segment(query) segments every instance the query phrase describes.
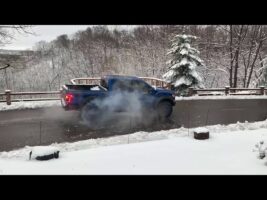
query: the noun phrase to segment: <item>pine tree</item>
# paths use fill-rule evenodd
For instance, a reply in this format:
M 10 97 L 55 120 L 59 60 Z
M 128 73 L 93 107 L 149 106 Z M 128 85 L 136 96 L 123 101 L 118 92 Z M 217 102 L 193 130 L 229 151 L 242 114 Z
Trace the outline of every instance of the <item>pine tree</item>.
M 196 67 L 200 67 L 203 66 L 203 62 L 198 56 L 200 52 L 196 49 L 190 46 L 191 41 L 196 39 L 196 37 L 191 35 L 187 35 L 183 34 L 184 35 L 176 35 L 172 42 L 171 48 L 167 55 L 172 55 L 172 59 L 166 63 L 170 65 L 168 72 L 163 75 L 164 80 L 172 85 L 179 96 L 183 96 L 187 95 L 187 91 L 189 87 L 203 88 L 202 81 L 201 77 L 197 74 Z

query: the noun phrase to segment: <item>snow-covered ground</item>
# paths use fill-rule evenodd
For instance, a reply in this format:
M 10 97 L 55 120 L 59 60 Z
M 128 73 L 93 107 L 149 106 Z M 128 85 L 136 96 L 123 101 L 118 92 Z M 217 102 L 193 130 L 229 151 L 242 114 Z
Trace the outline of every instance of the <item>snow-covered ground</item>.
M 34 101 L 22 102 L 12 102 L 11 105 L 7 105 L 6 103 L 0 103 L 0 111 L 11 110 L 31 109 L 33 109 L 45 107 L 57 106 L 61 106 L 61 102 L 58 100 L 52 100 L 50 101 Z
M 257 153 L 253 151 L 255 144 L 262 140 L 267 141 L 267 119 L 266 121 L 251 123 L 238 123 L 225 126 L 221 125 L 208 126 L 206 127 L 210 132 L 210 139 L 206 140 L 197 140 L 193 139 L 193 129 L 182 128 L 148 133 L 149 132 L 139 132 L 128 135 L 118 136 L 114 137 L 88 140 L 71 143 L 52 144 L 51 147 L 55 147 L 60 150 L 60 158 L 47 161 L 43 161 L 29 160 L 29 153 L 33 147 L 27 147 L 14 151 L 0 153 L 0 174 L 267 174 L 267 159 L 261 160 L 257 158 Z

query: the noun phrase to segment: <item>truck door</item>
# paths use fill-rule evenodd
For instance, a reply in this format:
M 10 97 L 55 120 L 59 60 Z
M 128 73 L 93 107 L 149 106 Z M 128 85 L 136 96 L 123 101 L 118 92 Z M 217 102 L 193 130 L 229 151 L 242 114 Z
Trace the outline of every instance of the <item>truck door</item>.
M 145 82 L 141 80 L 133 80 L 131 84 L 132 90 L 136 93 L 138 94 L 138 99 L 139 97 L 140 102 L 144 108 L 152 108 L 155 97 L 154 98 L 153 93 L 154 89 L 149 85 Z
M 131 94 L 132 90 L 131 88 L 130 81 L 128 80 L 113 80 L 111 84 L 110 84 L 111 86 L 110 99 L 112 99 L 112 105 L 114 106 L 114 110 L 117 112 L 123 112 L 127 111 L 130 105 L 130 101 L 129 94 Z

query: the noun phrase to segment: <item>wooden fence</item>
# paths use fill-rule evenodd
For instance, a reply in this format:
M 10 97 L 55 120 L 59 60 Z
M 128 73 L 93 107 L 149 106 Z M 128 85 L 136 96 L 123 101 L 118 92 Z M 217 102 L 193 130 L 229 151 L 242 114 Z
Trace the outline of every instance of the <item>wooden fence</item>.
M 56 100 L 60 100 L 60 97 L 61 91 L 57 91 L 41 92 L 13 92 L 10 90 L 6 90 L 5 93 L 0 93 L 0 102 L 6 102 L 7 105 L 11 105 L 11 102 L 31 101 L 41 101 Z M 44 97 L 44 96 L 48 96 L 49 97 Z M 15 96 L 15 98 L 12 97 Z
M 38 92 L 13 92 L 10 90 L 6 90 L 5 93 L 0 93 L 0 102 L 6 102 L 7 105 L 11 105 L 11 102 L 30 101 L 41 101 L 56 100 L 60 100 L 61 96 L 61 91 Z M 201 96 L 228 95 L 265 95 L 267 89 L 263 86 L 256 88 L 231 88 L 227 86 L 225 88 L 221 88 L 199 89 L 195 89 L 191 87 L 189 89 L 188 96 L 192 96 L 196 95 Z M 149 77 L 139 77 L 141 78 L 150 84 L 154 86 L 159 87 L 170 89 L 170 85 L 164 81 L 160 79 Z M 100 78 L 78 78 L 70 80 L 74 84 L 99 84 Z
M 13 92 L 10 90 L 5 90 L 5 93 L 0 93 L 0 102 L 6 102 L 7 105 L 11 105 L 12 102 L 31 101 L 39 101 L 56 100 L 60 100 L 61 96 L 60 97 L 61 91 L 38 92 Z M 170 85 L 164 81 L 163 80 L 151 77 L 139 77 L 142 79 L 152 85 L 157 87 L 161 87 L 170 89 Z M 99 84 L 101 79 L 100 77 L 95 77 L 97 78 L 79 78 L 71 79 L 71 83 L 76 85 L 77 84 L 88 84 L 86 85 L 93 84 Z M 49 97 L 44 97 L 44 96 L 48 96 Z

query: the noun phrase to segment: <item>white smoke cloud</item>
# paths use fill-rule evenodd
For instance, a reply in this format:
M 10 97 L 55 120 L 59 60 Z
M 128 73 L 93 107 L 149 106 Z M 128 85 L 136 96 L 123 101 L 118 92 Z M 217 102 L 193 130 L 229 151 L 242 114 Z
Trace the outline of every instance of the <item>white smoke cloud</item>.
M 87 126 L 96 128 L 107 127 L 118 126 L 122 128 L 126 128 L 132 126 L 143 123 L 148 123 L 152 122 L 155 117 L 155 112 L 148 112 L 146 108 L 143 106 L 141 98 L 142 98 L 142 94 L 135 92 L 116 91 L 109 96 L 103 99 L 99 98 L 99 97 L 93 100 L 86 105 L 81 115 L 84 122 Z

